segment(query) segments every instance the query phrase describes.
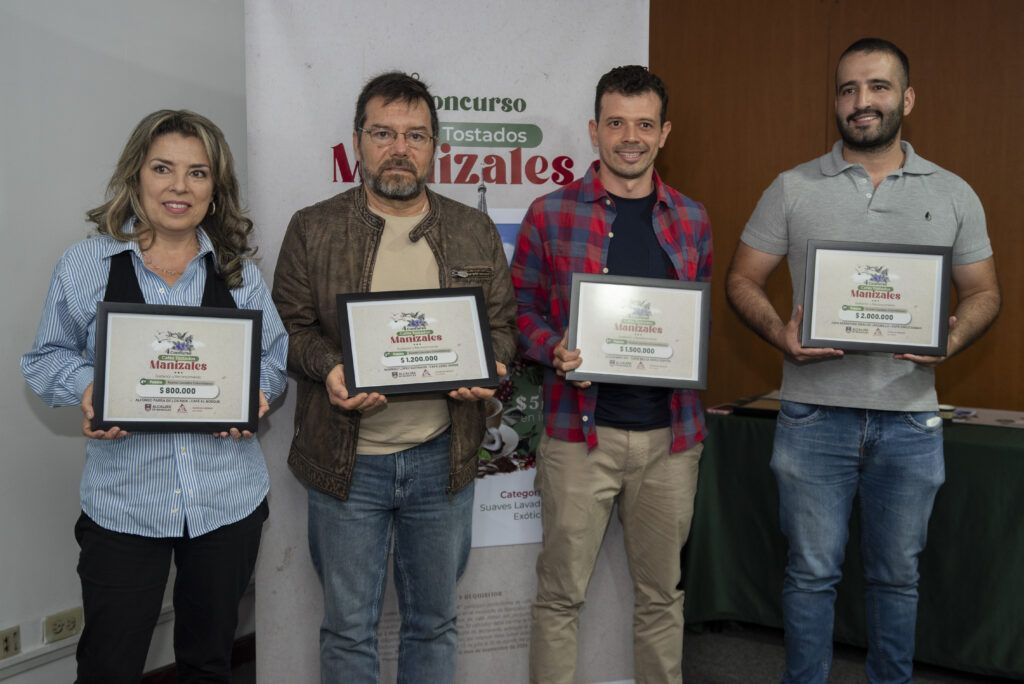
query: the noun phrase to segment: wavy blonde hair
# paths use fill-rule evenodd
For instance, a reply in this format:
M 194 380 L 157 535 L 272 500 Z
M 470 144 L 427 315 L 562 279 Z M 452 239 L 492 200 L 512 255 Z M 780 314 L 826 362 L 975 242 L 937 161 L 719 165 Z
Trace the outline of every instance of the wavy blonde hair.
M 244 260 L 253 256 L 257 248 L 249 246 L 249 237 L 253 229 L 253 222 L 244 215 L 240 205 L 238 182 L 234 170 L 233 156 L 221 130 L 207 118 L 188 110 L 159 110 L 145 117 L 130 135 L 107 187 L 105 203 L 87 212 L 87 219 L 96 224 L 98 232 L 122 241 L 138 241 L 150 231 L 139 195 L 139 174 L 152 144 L 160 136 L 173 133 L 201 140 L 210 161 L 216 211 L 204 217 L 201 225 L 213 243 L 218 270 L 230 289 L 242 285 L 242 268 Z M 133 215 L 139 219 L 135 232 L 124 232 L 124 225 Z

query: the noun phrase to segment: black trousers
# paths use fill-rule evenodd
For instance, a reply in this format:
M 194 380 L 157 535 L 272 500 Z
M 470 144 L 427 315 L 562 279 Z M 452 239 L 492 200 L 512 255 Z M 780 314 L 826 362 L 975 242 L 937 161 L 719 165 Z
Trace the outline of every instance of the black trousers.
M 269 514 L 266 499 L 250 516 L 196 538 L 184 537 L 156 538 L 113 532 L 99 526 L 83 512 L 74 529 L 81 550 L 78 565 L 84 605 L 84 628 L 77 650 L 77 684 L 134 684 L 141 680 L 152 634 L 159 616 L 172 556 L 177 570 L 172 597 L 175 614 L 174 647 L 178 682 L 201 683 L 230 682 L 232 648 L 238 617 L 238 604 L 251 579 L 257 556 L 263 524 Z

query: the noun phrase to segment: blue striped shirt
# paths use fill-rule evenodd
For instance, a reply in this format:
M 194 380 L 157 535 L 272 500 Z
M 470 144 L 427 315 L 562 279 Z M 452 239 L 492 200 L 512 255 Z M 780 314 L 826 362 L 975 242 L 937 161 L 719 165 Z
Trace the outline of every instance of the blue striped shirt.
M 217 439 L 211 434 L 138 432 L 117 440 L 87 440 L 85 466 L 80 489 L 82 510 L 100 526 L 113 531 L 152 537 L 182 536 L 186 520 L 190 536 L 198 536 L 245 517 L 255 510 L 269 491 L 269 476 L 258 440 Z M 96 303 L 104 298 L 112 255 L 131 249 L 134 267 L 146 303 L 154 304 L 200 306 L 206 278 L 205 254 L 214 248 L 207 235 L 199 229 L 200 251 L 172 287 L 144 266 L 137 243 L 124 243 L 102 234 L 82 241 L 68 249 L 55 267 L 32 351 L 21 357 L 21 370 L 30 386 L 49 406 L 77 405 L 94 376 Z M 238 307 L 263 311 L 260 387 L 270 402 L 286 387 L 287 335 L 257 266 L 247 259 L 242 269 L 243 285 L 230 291 Z

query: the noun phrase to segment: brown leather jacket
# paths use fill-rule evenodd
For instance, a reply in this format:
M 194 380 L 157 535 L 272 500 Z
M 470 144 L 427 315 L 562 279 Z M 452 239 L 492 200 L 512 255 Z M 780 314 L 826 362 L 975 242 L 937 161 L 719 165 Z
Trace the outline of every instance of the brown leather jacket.
M 275 270 L 273 297 L 289 335 L 288 368 L 295 373 L 298 386 L 294 433 L 287 464 L 303 484 L 344 500 L 348 496 L 355 460 L 360 414 L 330 405 L 324 380 L 333 367 L 343 362 L 336 306 L 337 293 L 368 291 L 384 222 L 367 208 L 364 190 L 359 186 L 295 213 L 288 227 Z M 441 287 L 482 286 L 485 295 L 495 359 L 508 365 L 515 351 L 515 299 L 500 235 L 485 214 L 428 190 L 429 212 L 410 234 L 413 240 L 426 239 L 438 262 Z M 474 480 L 477 469 L 476 454 L 485 431 L 483 402 L 460 402 L 448 399 L 451 421 L 451 457 L 448 493 L 456 492 Z

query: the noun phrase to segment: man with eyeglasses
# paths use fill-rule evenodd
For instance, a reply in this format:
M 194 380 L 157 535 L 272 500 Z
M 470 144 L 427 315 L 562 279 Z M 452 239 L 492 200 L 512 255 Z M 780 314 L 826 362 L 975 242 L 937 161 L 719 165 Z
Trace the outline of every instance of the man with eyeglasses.
M 398 682 L 454 682 L 456 650 L 456 587 L 469 555 L 477 451 L 485 432 L 484 407 L 493 390 L 471 386 L 443 393 L 386 397 L 377 393 L 350 394 L 345 386 L 336 297 L 338 293 L 482 286 L 499 375 L 515 353 L 515 302 L 502 243 L 495 226 L 485 214 L 437 194 L 426 187 L 435 152 L 438 122 L 433 99 L 423 82 L 396 71 L 373 77 L 363 88 L 356 105 L 353 144 L 363 184 L 295 213 L 287 230 L 276 268 L 273 296 L 290 335 L 289 369 L 297 374 L 298 393 L 294 435 L 287 463 L 308 491 L 308 534 L 312 559 L 324 590 L 325 614 L 320 633 L 322 682 L 377 682 L 379 671 L 376 637 L 388 557 L 393 543 L 394 573 L 402 620 L 398 665 Z

